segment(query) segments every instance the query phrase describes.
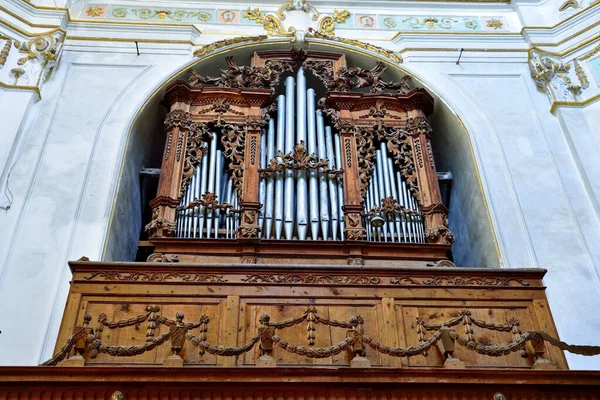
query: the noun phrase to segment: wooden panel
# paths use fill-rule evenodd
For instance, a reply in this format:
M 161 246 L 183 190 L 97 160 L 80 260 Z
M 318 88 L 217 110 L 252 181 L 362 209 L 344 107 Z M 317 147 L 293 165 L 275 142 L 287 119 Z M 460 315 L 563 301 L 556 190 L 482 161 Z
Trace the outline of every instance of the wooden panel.
M 301 316 L 307 306 L 314 306 L 321 318 L 346 322 L 354 315 L 362 315 L 365 333 L 383 345 L 394 348 L 419 345 L 415 318 L 420 317 L 430 324 L 445 322 L 457 316 L 461 309 L 469 309 L 472 318 L 490 324 L 504 324 L 512 318 L 520 320 L 520 331 L 543 330 L 556 336 L 540 280 L 544 272 L 528 270 L 495 271 L 442 268 L 302 267 L 292 274 L 287 267 L 258 265 L 212 266 L 181 264 L 156 265 L 149 263 L 73 263 L 74 275 L 70 296 L 80 302 L 78 307 L 68 306 L 61 331 L 61 337 L 68 337 L 75 326 L 80 326 L 86 311 L 92 314 L 94 328 L 99 314 L 105 312 L 108 321 L 126 320 L 145 314 L 147 305 L 160 305 L 160 315 L 174 321 L 177 311 L 184 311 L 186 322 L 196 322 L 204 313 L 210 317 L 207 342 L 212 345 L 235 347 L 245 344 L 258 334 L 260 315 L 268 312 L 272 322 L 280 322 Z M 534 360 L 522 357 L 520 352 L 499 357 L 481 355 L 457 345 L 454 355 L 471 367 L 496 368 L 530 368 Z M 373 367 L 441 367 L 444 360 L 436 346 L 426 355 L 401 358 L 381 353 L 367 346 L 366 355 Z M 239 357 L 199 355 L 198 349 L 187 341 L 181 353 L 186 365 L 253 366 L 259 355 L 259 346 Z M 273 355 L 279 368 L 289 365 L 348 366 L 353 355 L 350 351 L 322 358 L 313 358 L 290 353 L 276 345 Z M 103 354 L 87 361 L 88 365 L 161 364 L 171 353 L 171 342 L 167 342 L 155 349 L 133 357 L 114 357 Z M 113 330 L 105 327 L 101 340 L 104 345 L 140 345 L 145 343 L 148 320 L 135 325 Z M 325 348 L 338 344 L 346 338 L 347 328 L 329 326 L 317 323 L 314 348 Z M 515 340 L 512 333 L 479 328 L 473 324 L 473 334 L 477 343 L 505 345 Z M 308 347 L 305 321 L 295 326 L 276 330 L 277 335 L 291 344 Z M 566 369 L 562 352 L 547 346 L 545 357 Z M 453 327 L 461 336 L 466 335 L 461 322 Z M 154 338 L 167 331 L 167 326 L 159 326 Z M 192 333 L 198 335 L 197 327 Z

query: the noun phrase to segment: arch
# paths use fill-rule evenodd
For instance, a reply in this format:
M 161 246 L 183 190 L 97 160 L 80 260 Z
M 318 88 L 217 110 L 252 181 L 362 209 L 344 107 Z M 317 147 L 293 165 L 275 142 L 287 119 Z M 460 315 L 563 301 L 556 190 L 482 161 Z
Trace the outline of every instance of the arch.
M 475 154 L 469 133 L 461 117 L 454 110 L 450 101 L 425 79 L 405 66 L 393 61 L 384 53 L 379 54 L 364 48 L 332 40 L 311 38 L 301 45 L 308 49 L 341 52 L 347 56 L 349 64 L 371 69 L 375 61 L 381 61 L 388 69 L 385 73 L 396 81 L 405 75 L 410 75 L 414 86 L 421 86 L 428 90 L 437 102 L 430 120 L 434 129 L 432 140 L 436 162 L 439 171 L 450 170 L 453 174 L 453 183 L 449 206 L 450 210 L 449 222 L 456 239 L 453 249 L 455 265 L 467 267 L 497 267 L 501 265 L 501 257 Z M 140 190 L 136 184 L 137 168 L 144 166 L 144 162 L 152 161 L 149 147 L 154 139 L 164 143 L 164 135 L 162 131 L 162 119 L 166 113 L 165 109 L 161 110 L 160 101 L 165 88 L 176 79 L 185 79 L 189 69 L 200 69 L 211 72 L 224 62 L 225 54 L 234 56 L 239 60 L 249 60 L 254 51 L 268 49 L 288 49 L 291 45 L 289 40 L 260 37 L 250 37 L 243 40 L 228 40 L 205 46 L 200 56 L 174 69 L 138 106 L 127 127 L 126 142 L 114 196 L 112 209 L 102 254 L 102 260 L 132 260 L 142 223 L 140 209 L 134 205 L 130 190 Z M 118 215 L 138 212 L 139 218 L 132 218 L 126 226 L 114 223 Z

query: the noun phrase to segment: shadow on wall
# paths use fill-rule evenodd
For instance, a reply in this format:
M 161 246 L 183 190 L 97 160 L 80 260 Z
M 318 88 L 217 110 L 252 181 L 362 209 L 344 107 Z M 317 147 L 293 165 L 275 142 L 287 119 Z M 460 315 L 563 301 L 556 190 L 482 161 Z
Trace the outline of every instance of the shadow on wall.
M 142 221 L 144 210 L 143 202 L 147 203 L 152 198 L 142 201 L 142 195 L 140 174 L 141 168 L 160 168 L 165 139 L 163 123 L 167 110 L 160 104 L 162 96 L 156 95 L 148 101 L 141 113 L 137 115 L 128 138 L 115 203 L 104 257 L 104 261 L 135 261 L 142 227 Z

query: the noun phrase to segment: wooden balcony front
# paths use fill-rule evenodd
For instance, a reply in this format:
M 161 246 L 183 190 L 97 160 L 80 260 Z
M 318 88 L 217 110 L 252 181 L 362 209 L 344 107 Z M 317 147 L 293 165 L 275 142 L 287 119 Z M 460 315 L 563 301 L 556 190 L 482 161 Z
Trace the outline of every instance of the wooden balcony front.
M 333 347 L 342 345 L 351 332 L 364 329 L 360 336 L 365 348 L 362 367 L 427 368 L 460 367 L 528 370 L 540 366 L 559 369 L 568 369 L 562 350 L 543 342 L 507 351 L 505 355 L 485 355 L 461 345 L 460 340 L 476 343 L 480 349 L 513 344 L 528 331 L 541 331 L 558 338 L 541 281 L 545 270 L 507 270 L 421 267 L 390 267 L 238 264 L 234 265 L 208 265 L 177 263 L 109 263 L 80 261 L 69 263 L 74 274 L 56 348 L 57 353 L 77 327 L 83 327 L 85 313 L 92 314 L 88 327 L 106 350 L 92 355 L 88 345 L 81 361 L 67 359 L 58 365 L 114 366 L 152 366 L 171 365 L 174 356 L 172 338 L 137 355 L 117 354 L 116 347 L 146 345 L 172 330 L 178 312 L 184 312 L 183 323 L 189 325 L 185 332 L 206 345 L 237 349 L 252 341 L 264 326 L 276 327 L 269 365 L 277 368 L 296 367 L 348 367 L 359 354 L 356 342 L 337 352 L 326 353 Z M 179 352 L 181 368 L 218 366 L 263 367 L 264 343 L 258 342 L 249 350 L 236 355 L 222 355 L 193 343 L 188 335 Z M 442 324 L 453 332 L 454 348 L 449 351 L 440 346 L 441 340 L 424 352 L 402 356 L 398 351 L 432 341 Z M 362 320 L 360 327 L 349 325 L 352 317 Z M 271 319 L 266 325 L 260 322 L 266 313 Z M 315 351 L 326 351 L 316 358 Z

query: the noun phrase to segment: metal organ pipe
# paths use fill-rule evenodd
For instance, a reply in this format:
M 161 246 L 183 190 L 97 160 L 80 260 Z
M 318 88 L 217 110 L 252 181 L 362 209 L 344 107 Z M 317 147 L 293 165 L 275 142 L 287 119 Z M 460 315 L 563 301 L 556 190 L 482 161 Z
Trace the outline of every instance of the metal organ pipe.
M 270 238 L 271 234 L 273 219 L 273 212 L 274 178 L 272 174 L 268 174 L 266 178 L 267 179 L 266 188 L 266 196 L 264 208 L 265 218 L 265 226 L 263 232 L 263 238 L 268 239 Z M 265 167 L 270 160 L 274 158 L 275 152 L 275 128 L 273 119 L 271 119 L 268 124 L 267 139 L 267 150 Z
M 391 172 L 388 165 L 387 151 L 385 143 L 382 142 L 380 145 L 381 155 L 382 158 L 381 163 L 383 171 L 384 181 L 385 197 L 393 197 L 390 184 L 391 178 L 390 176 Z M 390 241 L 395 242 L 395 228 L 394 223 L 385 223 L 390 233 Z M 387 215 L 386 220 L 391 218 L 393 216 Z
M 328 201 L 328 186 L 327 177 L 324 173 L 319 173 L 319 201 L 321 221 L 321 228 L 322 236 L 325 241 L 328 237 L 329 227 L 329 219 L 330 215 Z M 317 127 L 317 138 L 318 158 L 322 159 L 326 158 L 325 128 L 324 123 L 324 119 L 321 110 L 316 111 Z
M 317 176 L 318 172 L 315 170 L 310 170 L 308 174 L 309 188 L 309 212 L 311 236 L 312 240 L 317 240 L 319 232 L 319 202 L 318 183 Z M 316 128 L 315 93 L 313 89 L 307 89 L 307 149 L 309 154 L 316 154 Z
M 381 199 L 385 197 L 385 187 L 383 167 L 382 159 L 381 150 L 376 150 L 376 164 L 375 175 L 377 178 L 377 184 L 375 185 L 376 195 L 376 200 L 379 206 L 381 203 Z M 386 223 L 382 227 L 383 234 L 383 238 L 387 243 L 388 231 L 388 227 Z
M 339 222 L 337 190 L 335 180 L 336 178 L 329 175 L 327 177 L 329 192 L 329 202 L 331 209 L 331 222 L 332 240 L 337 240 L 337 231 Z M 335 168 L 334 163 L 335 155 L 333 147 L 333 141 L 332 130 L 330 126 L 325 126 L 326 146 L 326 155 L 329 161 L 329 168 Z
M 275 238 L 279 240 L 282 234 L 284 215 L 284 206 L 283 195 L 284 181 L 283 172 L 278 172 L 275 177 Z M 285 147 L 285 133 L 286 111 L 286 97 L 283 95 L 279 95 L 277 99 L 277 144 L 276 149 L 283 152 Z
M 393 166 L 393 162 L 391 158 L 388 158 L 388 168 L 390 172 L 390 182 L 392 191 L 392 195 L 396 201 L 399 201 L 399 192 L 396 183 L 396 179 Z M 401 214 L 397 212 L 394 216 L 396 226 L 396 230 L 398 234 L 398 241 L 403 241 L 403 238 L 406 237 L 405 227 L 402 225 L 401 218 Z
M 299 240 L 305 240 L 308 233 L 308 217 L 307 194 L 307 176 L 306 171 L 302 170 L 297 172 L 296 183 L 296 226 Z M 296 116 L 296 143 L 304 142 L 305 147 L 307 145 L 306 134 L 307 136 L 306 127 L 307 99 L 305 74 L 302 68 L 299 68 L 297 75 L 296 98 L 297 115 Z
M 220 191 L 221 186 L 222 168 L 222 154 L 220 150 L 216 150 L 215 169 L 215 177 L 214 175 L 215 183 L 215 192 L 214 192 L 217 196 L 217 201 L 222 202 L 222 197 Z M 214 238 L 218 238 L 218 237 L 220 210 L 218 209 L 212 211 L 214 221 Z M 207 237 L 210 237 L 210 230 L 207 230 Z
M 210 157 L 209 161 L 208 184 L 207 191 L 213 193 L 215 192 L 215 178 L 216 156 L 216 140 L 213 139 L 210 143 L 209 148 Z M 206 222 L 207 230 L 206 229 L 207 234 L 206 237 L 209 238 L 212 226 L 213 219 L 212 210 L 207 210 L 206 216 L 207 224 Z
M 294 131 L 294 120 L 295 116 L 294 97 L 294 87 L 295 85 L 293 77 L 287 77 L 285 83 L 286 88 L 285 105 L 286 116 L 285 123 L 285 153 L 292 152 L 295 144 Z M 285 238 L 288 240 L 292 239 L 293 234 L 294 222 L 294 170 L 285 170 L 285 193 L 280 194 L 284 197 L 284 224 Z
M 259 201 L 263 206 L 259 211 L 258 224 L 261 230 L 261 235 L 264 239 L 265 235 L 264 223 L 265 213 L 265 206 L 264 208 L 266 197 L 266 183 L 265 179 L 259 179 Z M 260 160 L 259 164 L 260 168 L 265 168 L 267 161 L 267 133 L 263 130 L 260 137 Z

